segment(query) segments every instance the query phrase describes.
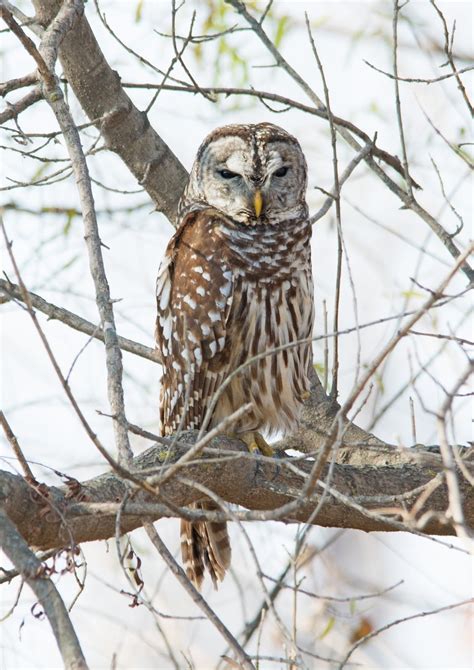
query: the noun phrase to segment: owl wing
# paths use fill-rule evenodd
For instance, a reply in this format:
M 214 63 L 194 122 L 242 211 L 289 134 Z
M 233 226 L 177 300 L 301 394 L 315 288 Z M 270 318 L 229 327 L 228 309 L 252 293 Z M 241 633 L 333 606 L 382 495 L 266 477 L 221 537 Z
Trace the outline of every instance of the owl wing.
M 229 354 L 226 348 L 227 323 L 233 296 L 233 275 L 225 257 L 218 253 L 222 243 L 217 234 L 217 228 L 220 218 L 219 213 L 210 208 L 187 214 L 168 245 L 165 257 L 159 271 L 157 282 L 157 308 L 156 341 L 161 354 L 164 369 L 161 388 L 161 425 L 163 434 L 170 434 L 180 429 L 185 430 L 200 428 L 214 394 L 229 371 Z

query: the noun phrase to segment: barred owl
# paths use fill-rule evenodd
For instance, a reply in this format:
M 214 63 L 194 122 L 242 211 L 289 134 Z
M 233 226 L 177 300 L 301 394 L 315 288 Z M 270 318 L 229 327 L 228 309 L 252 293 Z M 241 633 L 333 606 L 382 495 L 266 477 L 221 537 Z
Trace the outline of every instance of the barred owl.
M 223 390 L 213 410 L 208 412 L 214 396 L 228 375 L 251 357 L 283 345 L 311 337 L 313 324 L 313 292 L 310 250 L 311 229 L 305 195 L 307 180 L 306 162 L 298 141 L 280 127 L 267 123 L 253 125 L 230 125 L 215 129 L 200 146 L 179 209 L 179 225 L 167 248 L 157 279 L 157 299 L 158 313 L 156 335 L 163 362 L 160 415 L 162 435 L 168 435 L 183 430 L 215 427 L 228 415 L 246 403 L 251 403 L 251 408 L 231 429 L 232 434 L 239 436 L 252 448 L 266 444 L 259 432 L 289 431 L 297 424 L 300 408 L 309 386 L 308 372 L 311 361 L 311 342 L 305 342 L 264 357 L 244 367 Z M 231 549 L 225 523 L 183 521 L 181 525 L 181 545 L 183 561 L 188 576 L 199 589 L 206 567 L 216 587 L 230 564 Z M 215 510 L 215 503 L 204 501 L 196 506 Z

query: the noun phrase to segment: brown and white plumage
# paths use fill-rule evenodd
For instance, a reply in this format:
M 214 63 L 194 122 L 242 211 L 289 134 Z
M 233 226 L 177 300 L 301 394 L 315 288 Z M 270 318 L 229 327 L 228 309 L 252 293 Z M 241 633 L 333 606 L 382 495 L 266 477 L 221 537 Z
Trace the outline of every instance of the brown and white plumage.
M 161 429 L 165 436 L 177 431 L 201 428 L 214 395 L 229 374 L 251 357 L 282 345 L 311 337 L 313 324 L 313 292 L 310 251 L 311 232 L 305 199 L 306 181 L 306 163 L 298 142 L 284 130 L 270 123 L 253 125 L 233 125 L 216 129 L 201 145 L 180 205 L 180 224 L 169 244 L 157 279 L 157 341 L 164 363 L 161 391 Z M 215 427 L 224 418 L 249 401 L 253 407 L 232 429 L 236 434 L 252 431 L 290 431 L 297 423 L 302 401 L 309 385 L 307 375 L 311 360 L 311 343 L 304 343 L 264 357 L 249 365 L 224 389 L 205 428 Z M 188 576 L 199 587 L 207 566 L 215 585 L 223 576 L 230 563 L 230 546 L 225 524 L 183 521 L 181 530 L 182 552 Z M 199 505 L 213 510 L 214 503 L 207 501 Z

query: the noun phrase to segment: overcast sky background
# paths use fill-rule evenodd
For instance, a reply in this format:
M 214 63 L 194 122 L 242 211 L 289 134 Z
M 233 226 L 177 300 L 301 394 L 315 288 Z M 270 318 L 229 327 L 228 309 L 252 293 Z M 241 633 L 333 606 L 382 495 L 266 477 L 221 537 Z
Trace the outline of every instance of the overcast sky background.
M 362 611 L 378 627 L 394 619 L 469 598 L 473 589 L 471 559 L 459 551 L 414 536 L 346 531 L 309 569 L 306 588 L 334 596 L 367 593 L 403 581 L 388 597 L 358 603 L 355 614 L 349 607 L 301 600 L 299 624 L 302 646 L 310 647 L 333 614 L 337 622 L 318 648 L 339 656 Z M 389 35 L 391 2 L 275 2 L 275 13 L 290 16 L 290 29 L 282 44 L 282 53 L 322 97 L 320 78 L 304 29 L 304 11 L 308 12 L 329 87 L 333 111 L 377 137 L 379 146 L 401 156 L 394 106 L 393 82 L 367 67 L 364 60 L 390 72 L 392 52 L 382 38 L 362 39 L 381 28 Z M 342 222 L 357 299 L 357 316 L 359 324 L 420 306 L 426 294 L 409 283 L 414 275 L 422 286 L 435 288 L 453 264 L 442 244 L 416 215 L 400 209 L 400 202 L 362 165 L 343 188 Z M 104 471 L 105 466 L 77 422 L 26 313 L 14 304 L 2 306 L 1 404 L 39 480 L 60 484 L 51 467 L 83 480 Z M 88 160 L 92 176 L 105 186 L 130 192 L 125 195 L 94 186 L 105 259 L 120 334 L 152 346 L 155 314 L 154 285 L 158 265 L 173 229 L 162 214 L 156 213 L 138 184 L 116 156 L 101 152 Z M 161 655 L 162 644 L 151 615 L 143 607 L 131 609 L 119 589 L 128 589 L 111 540 L 83 547 L 88 563 L 87 585 L 71 613 L 92 668 L 109 668 L 116 653 L 117 668 L 169 668 Z M 401 91 L 409 159 L 413 175 L 424 186 L 418 200 L 451 232 L 459 222 L 445 204 L 430 155 L 442 171 L 445 189 L 466 224 L 456 240 L 463 247 L 472 234 L 472 182 L 467 170 L 426 123 L 424 112 L 451 141 L 468 141 L 469 117 L 452 79 L 441 85 L 405 85 Z M 211 129 L 224 123 L 269 121 L 282 125 L 300 139 L 309 164 L 308 204 L 314 213 L 325 198 L 314 188 L 332 189 L 331 145 L 326 123 L 297 111 L 277 115 L 247 99 L 229 99 L 218 107 L 196 95 L 162 92 L 149 114 L 150 122 L 189 170 L 200 142 Z M 96 322 L 97 316 L 79 216 L 73 219 L 66 235 L 64 217 L 7 211 L 4 219 L 26 286 L 46 299 Z M 464 608 L 399 625 L 382 634 L 352 659 L 374 668 L 472 668 L 472 615 Z M 437 443 L 434 412 L 446 398 L 436 379 L 451 389 L 465 367 L 465 357 L 452 345 L 434 360 L 426 374 L 386 412 L 374 430 L 383 440 L 406 445 L 413 444 L 408 395 L 413 395 L 419 443 Z M 29 612 L 34 601 L 26 589 L 14 613 L 0 628 L 0 666 L 10 669 L 62 667 L 47 621 L 37 621 Z M 126 43 L 164 70 L 173 56 L 171 43 L 152 31 L 170 31 L 170 2 L 145 1 L 140 22 L 135 21 L 136 2 L 101 2 L 111 26 Z M 71 374 L 71 387 L 100 439 L 112 450 L 113 438 L 109 419 L 97 415 L 96 409 L 107 413 L 103 345 L 93 340 L 80 355 Z M 383 377 L 356 418 L 366 428 L 380 408 L 410 378 L 410 364 L 415 370 L 439 351 L 439 340 L 412 337 L 401 343 L 385 367 Z M 158 430 L 159 367 L 124 353 L 127 419 L 151 430 Z M 142 561 L 146 588 L 160 612 L 196 616 L 195 608 L 165 570 L 141 531 L 131 536 Z M 314 229 L 313 260 L 316 289 L 316 334 L 322 333 L 322 300 L 332 309 L 336 260 L 335 222 L 332 210 Z M 209 623 L 159 619 L 180 659 L 179 649 L 191 654 L 197 668 L 209 668 L 225 647 Z M 266 573 L 276 577 L 292 548 L 296 528 L 267 523 L 246 526 Z M 104 53 L 124 82 L 160 82 L 160 77 L 123 50 L 98 21 L 92 2 L 85 9 Z M 53 186 L 2 191 L 0 200 L 33 209 L 51 205 L 79 207 L 74 185 L 70 178 Z M 444 73 L 442 55 L 428 57 L 418 51 L 410 26 L 401 21 L 399 67 L 402 76 L 431 77 Z M 472 339 L 472 318 L 464 317 L 473 304 L 467 297 L 420 320 L 419 330 L 450 332 Z M 250 619 L 261 599 L 252 559 L 240 530 L 232 528 L 233 568 L 244 589 Z M 63 371 L 68 371 L 88 337 L 40 317 L 43 326 Z M 216 595 L 207 584 L 203 592 L 235 633 L 242 619 L 235 580 L 231 575 Z M 468 2 L 440 2 L 449 24 L 455 19 L 458 51 L 472 53 L 472 5 Z M 274 69 L 249 67 L 250 85 L 308 102 L 287 75 Z M 11 36 L 2 35 L 2 81 L 32 71 L 31 61 Z M 357 336 L 341 337 L 340 399 L 348 395 L 356 376 Z M 361 361 L 364 366 L 397 329 L 396 321 L 361 330 Z M 7 178 L 30 181 L 39 167 L 10 152 L 2 151 L 2 188 L 11 184 Z M 48 105 L 41 103 L 20 116 L 23 132 L 48 132 L 57 129 Z M 412 1 L 406 11 L 422 31 L 442 39 L 438 18 L 428 2 Z M 251 66 L 270 65 L 270 57 L 251 34 L 241 33 L 230 39 Z M 471 439 L 469 397 L 456 402 L 454 439 L 461 443 Z M 213 85 L 214 46 L 210 46 L 199 64 L 189 54 L 187 62 L 201 85 Z M 353 292 L 345 269 L 339 327 L 355 325 Z M 202 25 L 207 12 L 207 2 L 188 2 L 179 14 L 178 29 L 185 35 L 192 9 L 198 10 L 197 26 Z M 160 521 L 159 530 L 175 551 L 178 546 L 178 522 Z M 262 641 L 262 653 L 281 653 L 279 638 L 270 626 Z M 1 616 L 12 606 L 18 583 L 1 589 Z M 69 574 L 58 581 L 67 603 L 78 590 Z M 337 531 L 315 528 L 309 540 L 320 547 Z M 2 467 L 17 470 L 11 451 L 1 435 Z M 138 108 L 145 108 L 154 92 L 128 91 Z M 337 146 L 342 169 L 353 155 L 341 141 Z M 43 155 L 65 157 L 61 140 Z M 460 274 L 450 285 L 450 294 L 466 287 Z M 72 95 L 71 104 L 77 123 L 86 121 Z M 2 267 L 14 281 L 10 263 L 2 246 Z M 286 619 L 291 598 L 284 596 L 278 609 Z M 220 85 L 237 85 L 227 70 L 221 76 Z M 315 362 L 323 362 L 323 345 L 315 343 Z M 83 134 L 85 148 L 94 143 L 95 131 Z M 132 439 L 136 452 L 147 445 L 142 439 Z M 4 133 L 1 145 L 17 146 Z M 118 207 L 129 209 L 125 212 L 106 213 Z M 33 13 L 25 1 L 23 11 Z

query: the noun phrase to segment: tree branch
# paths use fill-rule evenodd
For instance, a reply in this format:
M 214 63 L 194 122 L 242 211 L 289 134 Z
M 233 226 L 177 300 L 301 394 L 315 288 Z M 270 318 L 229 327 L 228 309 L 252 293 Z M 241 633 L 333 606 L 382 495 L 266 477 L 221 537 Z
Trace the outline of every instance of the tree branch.
M 2 18 L 37 64 L 39 75 L 42 81 L 44 95 L 54 114 L 63 134 L 76 183 L 80 201 L 91 274 L 94 282 L 97 305 L 104 334 L 108 397 L 114 418 L 114 433 L 120 461 L 124 463 L 131 459 L 132 455 L 126 423 L 122 381 L 123 373 L 121 351 L 118 344 L 113 307 L 104 265 L 91 185 L 88 169 L 81 143 L 79 133 L 63 95 L 54 72 L 59 46 L 83 12 L 83 4 L 81 0 L 65 0 L 56 16 L 43 33 L 39 49 L 16 22 L 12 15 L 6 7 L 1 6 L 0 11 Z
M 445 516 L 449 501 L 440 454 L 414 448 L 402 449 L 356 441 L 354 435 L 346 439 L 333 469 L 330 488 L 323 483 L 330 466 L 325 466 L 318 486 L 309 498 L 299 498 L 314 463 L 313 459 L 291 458 L 280 452 L 283 458 L 269 459 L 248 454 L 240 441 L 222 437 L 214 439 L 199 460 L 186 465 L 186 484 L 177 477 L 164 483 L 155 496 L 138 488 L 129 502 L 122 506 L 123 499 L 130 490 L 128 483 L 114 473 L 108 472 L 85 482 L 63 487 L 49 487 L 46 499 L 35 492 L 21 476 L 0 470 L 0 503 L 30 546 L 44 549 L 69 545 L 72 537 L 76 543 L 114 537 L 116 516 L 120 508 L 122 533 L 142 526 L 145 517 L 151 520 L 173 516 L 216 520 L 235 517 L 245 520 L 279 519 L 285 522 L 309 522 L 323 526 L 358 529 L 366 531 L 410 530 L 419 534 L 451 535 L 455 533 L 454 526 Z M 161 446 L 153 446 L 132 461 L 132 471 L 135 478 L 144 480 L 176 462 L 187 450 L 181 445 L 169 451 Z M 223 512 L 196 512 L 182 508 L 204 497 L 190 481 L 213 492 L 226 502 L 240 505 L 250 511 L 233 512 L 230 517 Z M 459 472 L 459 487 L 466 523 L 474 527 L 474 492 L 468 481 Z M 300 449 L 309 452 L 315 445 L 315 432 L 300 430 Z M 434 479 L 433 491 L 416 510 L 416 518 L 410 518 L 409 508 Z M 316 518 L 311 517 L 325 487 L 326 499 Z M 294 447 L 294 439 L 278 444 L 283 448 Z M 188 442 L 195 438 L 191 432 L 181 437 Z M 473 462 L 463 461 L 468 470 L 473 471 Z M 417 528 L 418 518 L 424 518 L 424 528 Z M 291 513 L 285 515 L 283 507 L 292 507 Z
M 25 110 L 37 102 L 43 99 L 43 94 L 39 86 L 37 86 L 15 103 L 11 103 L 7 102 L 7 109 L 0 113 L 0 125 L 11 119 L 15 119 Z
M 44 314 L 50 319 L 57 320 L 78 331 L 84 333 L 97 340 L 104 341 L 104 333 L 101 327 L 64 308 L 58 306 L 48 302 L 38 294 L 28 291 L 29 298 L 33 307 Z M 149 360 L 156 362 L 160 362 L 160 358 L 157 350 L 146 346 L 140 343 L 118 335 L 118 345 L 123 350 Z M 0 278 L 0 291 L 4 294 L 5 298 L 0 298 L 0 303 L 5 300 L 14 300 L 24 302 L 24 297 L 20 286 L 12 282 Z
M 231 5 L 243 18 L 248 24 L 254 33 L 275 59 L 276 65 L 284 70 L 292 78 L 311 100 L 315 106 L 327 113 L 327 108 L 316 93 L 293 67 L 286 61 L 265 32 L 261 24 L 249 11 L 245 3 L 240 0 L 224 0 L 227 4 Z M 391 191 L 396 194 L 407 208 L 415 212 L 433 231 L 437 235 L 451 255 L 456 259 L 460 256 L 461 252 L 453 242 L 452 238 L 436 219 L 416 201 L 412 193 L 403 189 L 391 179 L 373 159 L 369 154 L 365 159 L 366 163 Z M 358 153 L 362 148 L 359 143 L 345 127 L 338 123 L 338 118 L 334 117 L 335 126 L 343 139 Z M 474 271 L 466 261 L 462 269 L 469 281 L 474 281 Z M 408 179 L 413 183 L 409 174 Z
M 54 634 L 66 668 L 73 670 L 87 670 L 87 664 L 83 655 L 78 638 L 72 625 L 66 608 L 52 580 L 46 576 L 41 562 L 32 552 L 4 510 L 0 506 L 0 545 L 7 556 L 32 590 L 43 608 L 52 628 Z
M 119 74 L 108 65 L 86 19 L 83 15 L 64 39 L 59 50 L 59 55 L 64 73 L 84 111 L 99 129 L 108 147 L 119 155 L 141 185 L 146 189 L 159 211 L 163 212 L 171 221 L 175 220 L 177 205 L 187 179 L 187 172 L 173 152 L 150 125 L 146 114 L 137 109 L 121 85 Z M 60 0 L 33 0 L 38 22 L 45 27 L 53 20 L 61 5 Z
M 245 651 L 222 621 L 211 608 L 209 605 L 186 575 L 186 574 L 170 552 L 152 524 L 149 522 L 145 522 L 144 527 L 151 541 L 172 573 L 177 579 L 197 606 L 202 610 L 208 619 L 231 647 L 239 661 L 239 667 L 245 670 L 255 670 L 255 666 L 251 662 Z

